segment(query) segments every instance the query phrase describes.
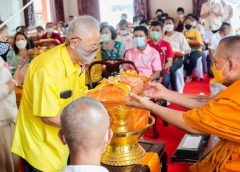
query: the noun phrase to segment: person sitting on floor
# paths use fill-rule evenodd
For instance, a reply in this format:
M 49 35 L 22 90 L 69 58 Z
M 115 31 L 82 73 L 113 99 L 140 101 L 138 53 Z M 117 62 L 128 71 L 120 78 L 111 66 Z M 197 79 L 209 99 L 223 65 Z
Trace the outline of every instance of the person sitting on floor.
M 127 51 L 125 56 L 125 60 L 133 61 L 140 74 L 142 74 L 151 77 L 151 80 L 155 80 L 159 78 L 160 76 L 160 71 L 162 70 L 160 56 L 157 50 L 153 48 L 149 45 L 146 43 L 147 39 L 148 31 L 146 27 L 142 26 L 139 26 L 134 28 L 134 43 L 136 47 L 133 48 Z M 131 65 L 124 65 L 124 69 L 127 70 L 134 70 Z
M 102 153 L 104 152 L 111 139 L 112 135 L 112 131 L 110 128 L 110 118 L 107 111 L 103 105 L 99 102 L 92 98 L 84 97 L 74 101 L 64 108 L 61 115 L 61 128 L 59 134 L 60 138 L 64 144 L 67 144 L 70 152 L 70 164 L 63 169 L 63 172 L 71 172 L 75 171 L 80 172 L 106 172 L 109 171 L 105 168 L 100 166 L 100 161 Z
M 64 43 L 64 42 L 60 35 L 59 34 L 54 32 L 54 24 L 52 22 L 48 22 L 46 25 L 46 32 L 42 37 L 41 35 L 41 39 L 51 39 L 58 40 L 56 41 L 60 44 Z
M 44 34 L 44 28 L 43 27 L 39 25 L 39 26 L 36 27 L 36 33 L 37 31 L 36 36 L 37 36 L 36 40 L 40 40 L 41 36 L 45 35 Z
M 162 23 L 158 21 L 155 21 L 151 23 L 150 34 L 151 38 L 148 42 L 149 45 L 154 48 L 159 52 L 160 56 L 160 58 L 163 70 L 163 75 L 162 73 L 163 81 L 163 85 L 167 88 L 169 87 L 170 79 L 170 68 L 172 67 L 173 59 L 173 52 L 170 44 L 167 42 L 163 40 L 163 23 Z
M 240 41 L 240 36 L 232 36 L 222 39 L 217 49 L 214 67 L 213 66 L 214 79 L 218 82 L 228 87 L 217 95 L 212 97 L 197 95 L 186 95 L 177 93 L 167 89 L 158 83 L 149 83 L 146 90 L 144 92 L 145 96 L 156 99 L 164 99 L 192 110 L 185 112 L 174 110 L 164 107 L 159 106 L 147 99 L 131 93 L 132 101 L 127 104 L 129 105 L 144 109 L 148 109 L 161 118 L 171 124 L 190 133 L 197 134 L 210 134 L 218 136 L 220 140 L 210 153 L 202 160 L 191 166 L 189 171 L 194 172 L 239 172 L 240 166 L 240 115 L 240 90 L 239 92 L 240 84 L 240 51 L 239 47 Z

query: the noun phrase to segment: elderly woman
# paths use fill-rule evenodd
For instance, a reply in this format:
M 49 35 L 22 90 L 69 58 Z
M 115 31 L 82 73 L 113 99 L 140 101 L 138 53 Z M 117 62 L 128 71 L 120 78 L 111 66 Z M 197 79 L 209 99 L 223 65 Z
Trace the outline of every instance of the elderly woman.
M 10 148 L 12 142 L 12 138 L 14 130 L 14 124 L 15 118 L 17 114 L 18 108 L 17 110 L 15 91 L 14 92 L 15 87 L 22 84 L 24 80 L 25 75 L 28 66 L 26 65 L 17 69 L 13 77 L 12 77 L 10 73 L 8 64 L 4 61 L 2 57 L 0 55 L 0 112 L 0 149 L 1 147 L 0 156 L 0 167 L 1 171 L 11 172 L 16 171 L 17 171 L 17 157 L 16 157 L 11 153 Z M 8 27 L 4 26 L 0 29 L 0 41 L 5 43 L 9 46 L 9 44 L 7 44 L 7 28 Z M 5 46 L 7 50 L 10 47 Z M 4 22 L 0 21 L 0 25 Z

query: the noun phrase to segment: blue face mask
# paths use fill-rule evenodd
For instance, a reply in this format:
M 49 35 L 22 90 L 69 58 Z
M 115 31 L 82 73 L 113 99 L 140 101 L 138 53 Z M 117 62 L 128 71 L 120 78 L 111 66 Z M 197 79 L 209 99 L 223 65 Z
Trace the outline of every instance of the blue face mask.
M 160 39 L 162 35 L 161 32 L 153 31 L 151 33 L 150 31 L 151 38 L 155 41 L 161 40 Z
M 138 47 L 142 47 L 146 45 L 145 37 L 135 37 L 134 40 L 134 45 Z
M 109 34 L 101 34 L 101 36 L 100 41 L 103 42 L 107 42 L 111 40 L 111 35 Z
M 136 21 L 135 23 L 134 21 L 134 26 L 139 26 L 140 22 L 141 21 Z
M 7 42 L 1 42 L 0 40 L 0 56 L 6 54 L 9 50 L 10 44 Z

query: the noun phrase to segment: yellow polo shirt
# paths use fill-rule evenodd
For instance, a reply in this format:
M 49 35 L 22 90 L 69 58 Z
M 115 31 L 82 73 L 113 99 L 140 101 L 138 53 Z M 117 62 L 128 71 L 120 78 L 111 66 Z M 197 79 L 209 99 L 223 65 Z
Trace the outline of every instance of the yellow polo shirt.
M 201 34 L 198 30 L 194 29 L 192 29 L 189 31 L 187 30 L 183 32 L 185 37 L 186 37 L 187 40 L 192 40 L 196 41 L 201 44 L 203 43 Z M 199 48 L 195 50 L 202 51 L 202 50 L 203 49 Z
M 62 144 L 58 136 L 59 128 L 48 125 L 41 121 L 41 117 L 54 117 L 60 114 L 64 107 L 74 100 L 85 95 L 87 88 L 85 85 L 85 75 L 79 64 L 73 64 L 67 51 L 66 46 L 62 44 L 42 54 L 34 59 L 30 65 L 24 82 L 22 98 L 16 122 L 15 131 L 12 146 L 12 151 L 23 158 L 34 167 L 42 171 L 47 172 L 61 171 L 63 167 L 67 164 L 67 160 L 69 152 L 67 146 Z

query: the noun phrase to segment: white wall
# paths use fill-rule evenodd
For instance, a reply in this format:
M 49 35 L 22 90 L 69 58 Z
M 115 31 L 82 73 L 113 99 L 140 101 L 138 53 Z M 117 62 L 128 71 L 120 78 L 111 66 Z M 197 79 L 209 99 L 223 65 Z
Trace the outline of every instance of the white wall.
M 69 16 L 73 15 L 74 16 L 78 16 L 78 5 L 77 0 L 63 0 L 64 10 L 65 21 L 67 21 L 68 17 Z
M 0 19 L 4 21 L 5 21 L 10 17 L 13 15 L 15 15 L 23 6 L 22 0 L 0 0 Z M 15 29 L 15 28 L 20 25 L 25 25 L 24 16 L 24 14 L 22 13 L 19 15 L 18 15 L 12 20 L 7 24 L 10 33 L 16 30 Z
M 176 15 L 176 11 L 178 7 L 183 7 L 185 10 L 185 14 L 192 13 L 193 9 L 193 5 L 192 0 L 149 0 L 150 2 L 151 16 L 154 17 L 155 10 L 159 8 L 166 12 L 173 17 L 177 16 Z

